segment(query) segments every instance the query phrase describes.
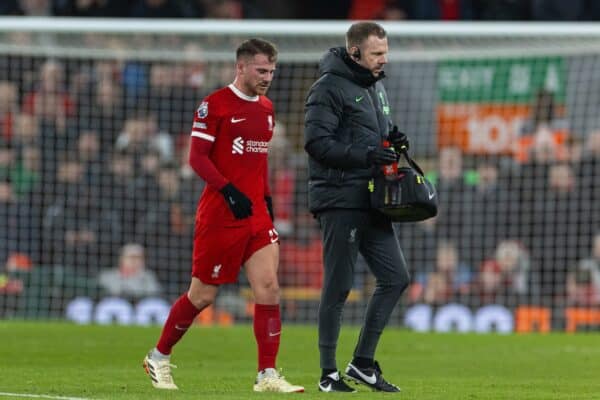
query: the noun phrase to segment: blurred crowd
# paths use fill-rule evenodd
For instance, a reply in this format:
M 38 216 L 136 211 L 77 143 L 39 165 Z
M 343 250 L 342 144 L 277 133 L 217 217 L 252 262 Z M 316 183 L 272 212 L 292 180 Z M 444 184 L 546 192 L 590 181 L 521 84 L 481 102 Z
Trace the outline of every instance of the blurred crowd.
M 213 62 L 212 68 L 201 62 L 178 63 L 117 60 L 46 59 L 41 57 L 6 56 L 0 70 L 0 263 L 0 294 L 20 294 L 27 285 L 11 277 L 50 271 L 81 278 L 74 286 L 91 288 L 90 292 L 136 299 L 151 295 L 176 296 L 189 280 L 195 209 L 203 184 L 188 166 L 189 129 L 194 110 L 205 95 L 232 82 L 231 66 Z M 532 102 L 530 118 L 522 123 L 522 135 L 513 155 L 473 156 L 454 146 L 443 147 L 424 162 L 439 191 L 440 210 L 437 218 L 414 224 L 398 224 L 397 235 L 414 279 L 406 301 L 439 305 L 454 301 L 475 306 L 498 303 L 510 306 L 524 303 L 554 306 L 600 306 L 600 130 L 573 136 L 554 104 L 551 92 L 540 91 Z M 319 289 L 321 282 L 321 242 L 318 228 L 307 208 L 306 158 L 299 145 L 303 127 L 278 121 L 270 151 L 270 175 L 277 227 L 281 236 L 281 286 Z M 362 260 L 356 280 L 356 290 L 366 292 L 373 287 Z
M 290 0 L 286 1 L 274 0 L 3 0 L 0 4 L 0 15 L 58 16 L 79 17 L 122 17 L 145 18 L 205 18 L 228 19 L 254 18 L 301 19 L 368 19 L 391 20 L 462 20 L 517 21 L 595 21 L 600 19 L 600 5 L 592 0 L 572 0 L 568 2 L 557 0 L 332 0 L 325 2 L 314 0 Z

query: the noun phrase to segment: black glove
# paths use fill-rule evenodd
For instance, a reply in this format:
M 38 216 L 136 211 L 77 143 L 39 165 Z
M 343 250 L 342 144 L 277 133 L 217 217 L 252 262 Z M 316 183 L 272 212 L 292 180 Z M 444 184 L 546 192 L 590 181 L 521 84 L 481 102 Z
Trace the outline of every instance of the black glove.
M 393 126 L 393 129 L 389 133 L 388 138 L 390 142 L 396 151 L 400 153 L 406 151 L 408 151 L 409 147 L 409 141 L 407 135 L 402 132 L 398 130 L 397 126 Z
M 252 202 L 248 198 L 248 197 L 241 192 L 232 184 L 228 182 L 220 191 L 223 195 L 226 202 L 234 215 L 236 219 L 243 219 L 248 217 L 252 215 Z
M 393 163 L 398 160 L 398 156 L 394 150 L 390 148 L 378 147 L 380 148 L 375 148 L 371 150 L 367 153 L 367 160 L 370 165 L 388 165 Z
M 265 200 L 270 217 L 273 222 L 274 220 L 274 214 L 272 201 L 272 197 L 271 196 L 267 196 L 266 195 Z

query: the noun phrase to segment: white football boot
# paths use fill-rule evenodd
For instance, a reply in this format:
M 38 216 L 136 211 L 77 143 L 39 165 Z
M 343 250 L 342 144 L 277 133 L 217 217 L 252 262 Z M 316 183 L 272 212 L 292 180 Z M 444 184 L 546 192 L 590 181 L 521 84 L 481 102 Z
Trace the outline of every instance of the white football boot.
M 253 388 L 255 392 L 276 392 L 285 393 L 304 392 L 304 387 L 290 384 L 278 371 L 273 368 L 266 368 L 266 369 L 258 373 L 256 382 Z
M 150 378 L 153 386 L 158 389 L 163 389 L 174 390 L 178 389 L 173 380 L 171 373 L 171 367 L 176 368 L 176 366 L 171 364 L 170 363 L 169 359 L 162 360 L 152 359 L 152 350 L 144 357 L 143 366 L 146 372 Z

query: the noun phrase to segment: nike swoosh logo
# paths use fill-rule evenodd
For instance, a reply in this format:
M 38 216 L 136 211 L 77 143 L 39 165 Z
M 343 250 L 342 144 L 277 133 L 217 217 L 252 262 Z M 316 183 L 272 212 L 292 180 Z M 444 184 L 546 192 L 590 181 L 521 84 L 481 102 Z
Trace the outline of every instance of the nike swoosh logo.
M 364 97 L 365 96 L 358 96 L 355 98 L 355 102 L 357 102 L 357 103 L 361 101 Z
M 231 123 L 238 123 L 243 121 L 247 118 L 238 118 L 232 117 L 231 119 Z
M 377 382 L 377 378 L 375 374 L 374 373 L 370 376 L 364 374 L 357 368 L 352 365 L 353 366 L 351 366 L 358 375 L 366 382 L 373 385 L 374 384 Z
M 428 196 L 430 201 L 433 197 L 435 197 L 435 193 L 429 193 L 428 191 Z
M 331 383 L 327 385 L 323 385 L 319 384 L 319 387 L 321 391 L 326 392 L 331 392 L 332 390 L 332 385 Z
M 273 333 L 269 332 L 269 336 L 272 337 L 277 336 L 281 334 L 281 331 L 280 331 Z
M 176 323 L 175 328 L 176 330 L 185 331 L 187 331 L 189 327 L 190 326 L 186 327 L 182 327 L 177 324 Z

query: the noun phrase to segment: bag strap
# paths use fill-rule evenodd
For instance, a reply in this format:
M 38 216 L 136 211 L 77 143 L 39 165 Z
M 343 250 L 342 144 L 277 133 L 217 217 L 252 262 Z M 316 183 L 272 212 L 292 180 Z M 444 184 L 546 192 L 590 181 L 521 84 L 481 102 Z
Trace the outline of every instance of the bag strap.
M 403 151 L 399 154 L 403 155 L 410 167 L 417 171 L 420 175 L 424 176 L 425 175 L 423 171 L 419 165 L 409 156 L 407 151 Z

